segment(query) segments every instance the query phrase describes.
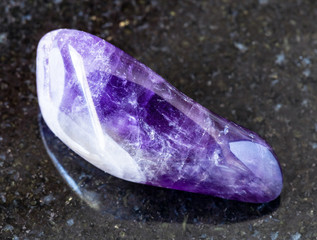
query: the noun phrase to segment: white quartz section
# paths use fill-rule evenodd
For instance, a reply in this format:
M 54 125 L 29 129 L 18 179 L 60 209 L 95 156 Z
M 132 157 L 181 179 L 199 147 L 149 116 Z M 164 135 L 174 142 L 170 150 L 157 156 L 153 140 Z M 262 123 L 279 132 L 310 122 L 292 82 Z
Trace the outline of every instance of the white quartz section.
M 70 54 L 70 58 L 73 65 L 78 83 L 82 91 L 82 96 L 78 96 L 85 101 L 79 101 L 75 99 L 72 113 L 65 114 L 60 108 L 66 86 L 65 81 L 65 69 L 63 59 L 60 50 L 54 42 L 54 39 L 58 31 L 47 34 L 39 43 L 37 55 L 37 87 L 39 103 L 44 120 L 53 132 L 68 146 L 78 154 L 97 167 L 113 175 L 130 181 L 143 183 L 146 180 L 144 174 L 139 170 L 139 166 L 129 154 L 109 136 L 106 134 L 101 125 L 95 108 L 86 75 L 84 60 L 74 47 L 68 46 Z

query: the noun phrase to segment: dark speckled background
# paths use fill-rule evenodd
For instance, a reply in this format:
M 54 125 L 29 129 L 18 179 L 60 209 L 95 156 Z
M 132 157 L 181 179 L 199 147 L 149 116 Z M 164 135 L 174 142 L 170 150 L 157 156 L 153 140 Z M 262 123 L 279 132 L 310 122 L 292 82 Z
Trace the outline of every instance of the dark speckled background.
M 271 239 L 317 239 L 317 119 L 317 67 L 317 2 L 301 0 L 211 1 L 147 1 L 143 0 L 121 1 L 71 1 L 1 0 L 0 5 L 0 164 L 0 239 Z M 284 188 L 280 198 L 269 204 L 247 204 L 194 194 L 139 185 L 125 182 L 93 170 L 100 181 L 107 185 L 109 196 L 105 204 L 106 209 L 116 209 L 115 213 L 94 210 L 78 197 L 64 181 L 54 166 L 46 152 L 40 136 L 38 121 L 39 110 L 36 97 L 35 68 L 36 47 L 40 38 L 47 32 L 57 28 L 73 28 L 87 31 L 107 40 L 143 62 L 182 91 L 209 109 L 260 134 L 272 145 L 280 161 L 284 175 Z M 93 176 L 90 186 L 97 184 Z

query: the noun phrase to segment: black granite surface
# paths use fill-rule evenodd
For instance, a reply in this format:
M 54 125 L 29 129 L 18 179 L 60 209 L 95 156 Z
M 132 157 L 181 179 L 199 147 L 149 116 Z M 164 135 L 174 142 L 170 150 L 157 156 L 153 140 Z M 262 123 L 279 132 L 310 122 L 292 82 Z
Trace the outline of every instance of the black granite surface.
M 81 1 L 1 0 L 0 5 L 0 229 L 0 239 L 271 239 L 317 239 L 317 94 L 317 1 L 299 0 L 282 1 L 278 0 L 230 1 L 226 0 L 204 1 L 147 1 L 143 0 Z M 182 91 L 209 109 L 260 134 L 272 145 L 280 161 L 284 175 L 284 187 L 280 198 L 268 204 L 251 204 L 225 200 L 207 196 L 145 186 L 122 181 L 93 168 L 59 143 L 40 122 L 36 91 L 35 72 L 36 47 L 39 40 L 46 32 L 59 28 L 74 28 L 89 32 L 107 40 L 147 65 Z M 79 185 L 85 196 L 75 193 L 60 174 L 45 149 L 41 134 L 46 142 L 48 149 Z

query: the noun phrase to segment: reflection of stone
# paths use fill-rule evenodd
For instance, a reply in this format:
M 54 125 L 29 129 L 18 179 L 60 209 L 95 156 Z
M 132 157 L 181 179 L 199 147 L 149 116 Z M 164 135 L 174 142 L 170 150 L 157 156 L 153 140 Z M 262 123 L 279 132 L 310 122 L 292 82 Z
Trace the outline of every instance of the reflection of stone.
M 273 200 L 280 194 L 282 186 L 282 177 L 280 168 L 269 146 L 255 134 L 210 112 L 180 92 L 148 68 L 112 45 L 92 35 L 80 31 L 63 29 L 51 32 L 44 36 L 38 45 L 37 62 L 37 86 L 40 108 L 46 122 L 52 131 L 67 145 L 85 159 L 101 169 L 115 176 L 130 181 L 169 188 L 212 195 L 225 198 L 251 202 L 265 202 Z
M 48 154 L 53 162 L 56 168 L 65 180 L 75 193 L 91 207 L 97 210 L 100 210 L 100 195 L 95 191 L 93 191 L 86 187 L 82 187 L 80 183 L 81 176 L 76 178 L 69 173 L 69 169 L 67 169 L 64 158 L 67 157 L 67 153 L 61 149 L 63 148 L 61 142 L 55 140 L 58 140 L 48 128 L 41 117 L 39 117 L 40 129 L 42 139 Z

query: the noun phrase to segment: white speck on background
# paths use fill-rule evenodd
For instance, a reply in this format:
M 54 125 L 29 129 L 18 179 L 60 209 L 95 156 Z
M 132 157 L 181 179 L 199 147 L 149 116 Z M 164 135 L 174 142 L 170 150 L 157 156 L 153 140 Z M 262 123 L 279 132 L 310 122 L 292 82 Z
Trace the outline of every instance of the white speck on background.
M 51 194 L 48 195 L 43 198 L 43 200 L 44 204 L 48 204 L 52 201 L 54 200 L 54 196 Z
M 0 43 L 5 43 L 7 40 L 7 33 L 0 33 Z
M 1 230 L 5 232 L 10 231 L 10 232 L 14 230 L 12 229 L 14 229 L 12 225 L 8 224 L 6 225 L 5 226 L 5 227 Z
M 274 108 L 274 109 L 276 112 L 280 110 L 282 106 L 282 104 L 276 104 Z
M 276 58 L 275 63 L 279 65 L 283 64 L 285 61 L 285 57 L 284 53 L 279 53 L 281 54 L 276 55 Z
M 301 234 L 297 232 L 295 234 L 291 236 L 291 240 L 299 240 L 301 238 Z
M 271 86 L 272 86 L 276 85 L 279 81 L 280 80 L 276 79 L 271 82 Z
M 6 203 L 6 195 L 5 197 L 6 193 L 0 193 L 0 198 L 3 203 Z
M 271 233 L 271 240 L 276 240 L 278 236 L 279 233 L 277 232 L 273 233 Z
M 245 45 L 241 43 L 235 42 L 234 45 L 236 48 L 242 52 L 246 52 L 248 49 Z
M 301 104 L 303 107 L 308 107 L 308 99 L 304 99 Z
M 310 69 L 306 69 L 302 72 L 305 77 L 309 77 L 311 73 Z
M 68 226 L 72 226 L 74 224 L 74 220 L 73 219 L 69 219 L 68 221 L 67 219 L 67 224 Z
M 317 149 L 317 143 L 315 142 L 311 142 L 310 144 L 313 149 Z
M 303 66 L 307 66 L 311 64 L 311 63 L 310 59 L 306 57 L 307 58 L 303 58 L 302 60 L 302 64 Z
M 253 234 L 251 235 L 254 237 L 255 237 L 259 236 L 260 232 L 256 230 L 255 230 Z

